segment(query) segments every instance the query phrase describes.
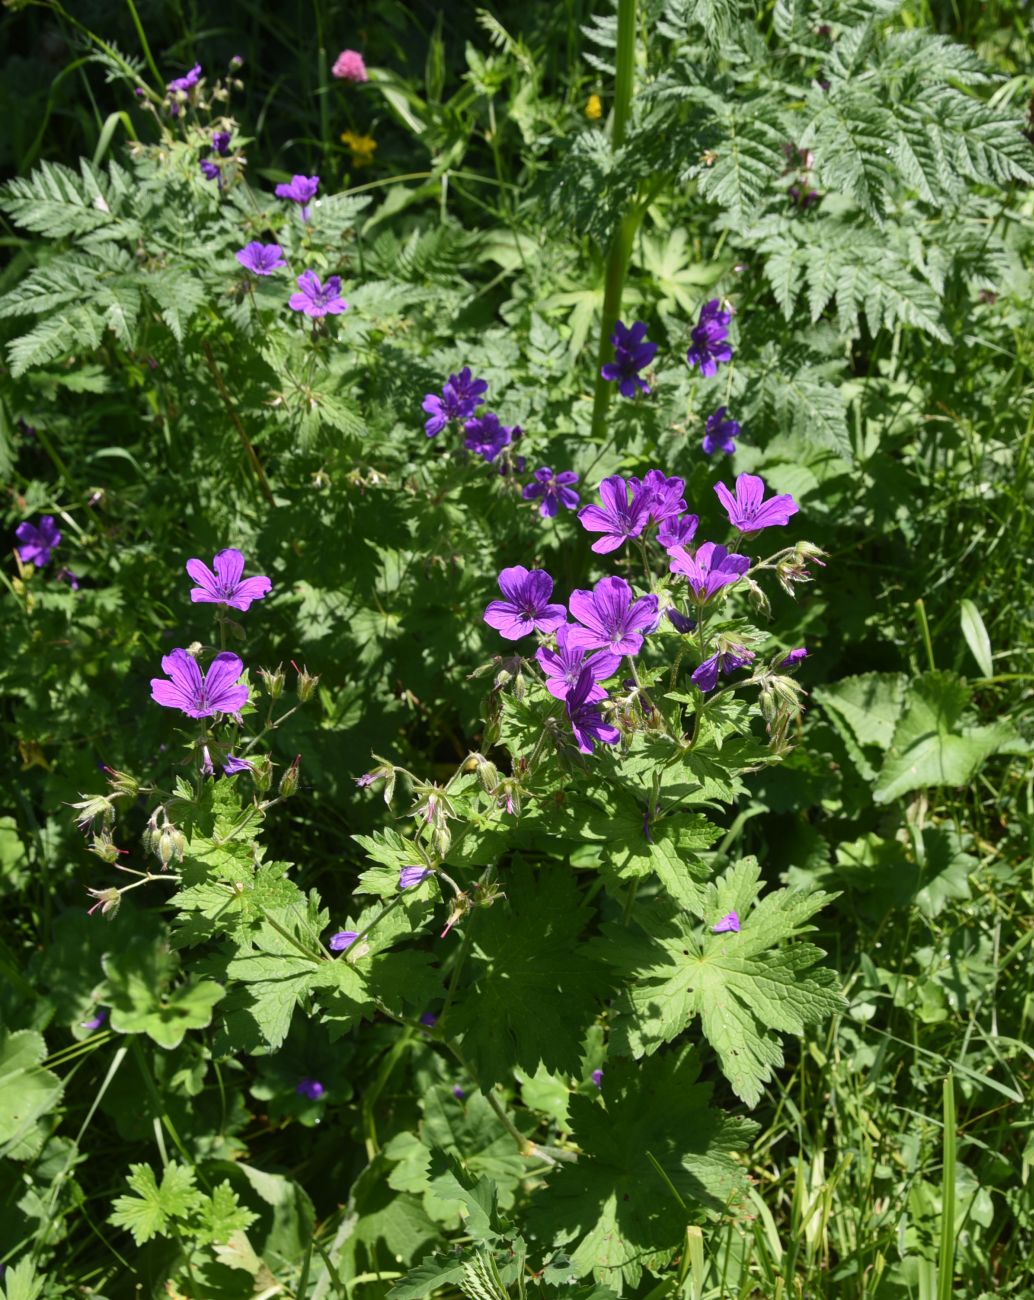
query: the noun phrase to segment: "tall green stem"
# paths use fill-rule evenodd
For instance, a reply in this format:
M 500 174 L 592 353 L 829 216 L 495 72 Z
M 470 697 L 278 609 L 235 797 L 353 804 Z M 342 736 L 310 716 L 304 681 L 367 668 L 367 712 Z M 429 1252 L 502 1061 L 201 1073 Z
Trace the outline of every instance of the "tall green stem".
M 604 300 L 596 370 L 592 430 L 594 440 L 599 440 L 603 433 L 605 416 L 610 396 L 610 384 L 602 378 L 600 371 L 609 358 L 610 339 L 619 316 L 626 269 L 634 235 L 642 214 L 637 204 L 621 221 L 608 254 L 605 279 Z M 634 76 L 636 37 L 636 0 L 619 0 L 615 95 L 612 124 L 612 146 L 615 151 L 623 144 L 630 111 Z

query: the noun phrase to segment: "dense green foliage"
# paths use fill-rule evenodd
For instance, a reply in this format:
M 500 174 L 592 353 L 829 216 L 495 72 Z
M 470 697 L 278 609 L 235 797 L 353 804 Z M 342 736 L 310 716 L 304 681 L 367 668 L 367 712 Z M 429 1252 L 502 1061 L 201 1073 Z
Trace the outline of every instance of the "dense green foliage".
M 1034 1287 L 1029 960 L 1034 804 L 1031 770 L 1032 216 L 1026 33 L 1018 6 L 942 15 L 884 0 L 643 0 L 414 13 L 398 3 L 300 14 L 228 5 L 216 31 L 131 4 L 115 15 L 15 6 L 4 22 L 22 39 L 59 38 L 83 93 L 55 80 L 40 115 L 27 89 L 6 159 L 0 462 L 11 547 L 0 598 L 0 716 L 12 757 L 0 778 L 0 1248 L 6 1300 L 63 1295 L 382 1297 L 871 1297 L 1026 1296 Z M 665 617 L 607 684 L 619 742 L 582 753 L 534 658 L 535 638 L 507 642 L 481 618 L 501 570 L 518 564 L 552 574 L 556 602 L 611 575 L 699 622 L 690 634 Z M 606 476 L 679 475 L 703 538 L 734 543 L 712 486 L 748 472 L 800 505 L 790 523 L 741 540 L 749 574 L 698 611 L 654 538 L 600 555 L 572 511 L 545 518 L 521 490 L 539 465 L 576 472 L 583 506 Z M 191 720 L 151 701 L 149 683 L 173 647 L 240 654 L 251 698 L 239 716 Z M 466 365 L 488 382 L 487 405 L 521 433 L 492 463 L 465 451 L 455 426 L 427 439 L 421 400 Z M 244 612 L 192 601 L 184 561 L 235 546 L 273 589 Z M 645 321 L 658 348 L 646 395 L 623 399 L 596 378 L 616 316 Z M 714 298 L 730 308 L 733 360 L 708 378 L 684 361 L 701 306 Z M 312 321 L 287 306 L 301 271 L 341 276 L 348 311 Z M 14 526 L 52 514 L 63 537 L 48 566 L 17 557 Z M 706 418 L 724 405 L 743 426 L 732 461 L 701 451 Z M 708 693 L 690 675 L 707 656 L 747 647 L 754 659 Z M 234 256 L 250 240 L 279 244 L 288 268 L 255 277 Z M 295 172 L 323 178 L 307 219 L 272 190 Z M 365 49 L 370 80 L 351 84 L 329 74 L 339 43 Z M 164 84 L 198 60 L 205 75 L 172 114 Z M 214 776 L 232 749 L 252 771 Z M 805 644 L 810 657 L 791 675 L 783 656 Z

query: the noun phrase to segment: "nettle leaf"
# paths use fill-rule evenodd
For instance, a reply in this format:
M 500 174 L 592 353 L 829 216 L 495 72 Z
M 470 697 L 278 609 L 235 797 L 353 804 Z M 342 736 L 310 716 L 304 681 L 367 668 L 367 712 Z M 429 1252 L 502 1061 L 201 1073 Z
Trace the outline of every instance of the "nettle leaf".
M 962 678 L 948 672 L 927 672 L 911 684 L 905 697 L 903 712 L 897 724 L 873 793 L 875 803 L 887 802 L 913 790 L 934 786 L 965 786 L 990 755 L 1002 752 L 1026 752 L 1027 748 L 1009 722 L 1000 721 L 987 726 L 964 726 L 962 720 L 971 693 Z
M 529 1223 L 540 1249 L 558 1245 L 570 1254 L 573 1271 L 580 1277 L 591 1273 L 618 1292 L 639 1285 L 644 1269 L 662 1267 L 685 1238 L 685 1226 L 728 1211 L 746 1191 L 746 1178 L 734 1155 L 745 1149 L 758 1127 L 750 1120 L 730 1118 L 710 1107 L 711 1086 L 698 1082 L 701 1061 L 689 1047 L 638 1065 L 627 1059 L 608 1061 L 600 1096 L 574 1095 L 571 1100 L 572 1131 L 582 1154 L 577 1163 L 560 1165 L 550 1176 L 549 1196 L 532 1202 Z
M 606 925 L 607 940 L 599 946 L 628 978 L 617 1004 L 612 1046 L 637 1058 L 650 1054 L 685 1031 L 696 1016 L 735 1092 L 751 1107 L 761 1099 L 762 1087 L 784 1060 L 777 1033 L 797 1034 L 843 1007 L 833 971 L 814 964 L 825 954 L 811 943 L 778 946 L 805 929 L 804 923 L 836 895 L 777 890 L 753 906 L 761 890 L 759 867 L 749 858 L 730 869 L 708 889 L 704 931 L 686 915 L 660 906 L 638 913 L 638 923 L 646 933 L 642 940 L 619 925 Z M 742 926 L 739 933 L 713 934 L 708 927 L 735 910 Z
M 466 966 L 471 980 L 449 1018 L 449 1030 L 457 1035 L 483 1089 L 512 1079 L 514 1065 L 534 1074 L 541 1061 L 549 1070 L 576 1075 L 579 1067 L 581 1044 L 597 1013 L 597 998 L 606 993 L 610 980 L 607 968 L 580 949 L 577 943 L 589 917 L 571 873 L 553 868 L 537 877 L 523 864 L 500 878 L 507 899 L 469 918 L 471 950 Z
M 138 1246 L 165 1232 L 172 1220 L 186 1218 L 204 1198 L 194 1185 L 195 1177 L 193 1169 L 172 1162 L 164 1168 L 160 1186 L 150 1165 L 132 1164 L 127 1181 L 135 1194 L 117 1197 L 109 1220 L 116 1226 L 128 1228 Z

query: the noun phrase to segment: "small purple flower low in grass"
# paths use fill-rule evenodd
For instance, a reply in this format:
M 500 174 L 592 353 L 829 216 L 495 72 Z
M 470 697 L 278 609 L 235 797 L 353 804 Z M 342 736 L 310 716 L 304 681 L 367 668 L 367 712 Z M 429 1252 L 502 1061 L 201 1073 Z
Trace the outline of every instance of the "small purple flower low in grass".
M 346 930 L 337 932 L 331 936 L 328 942 L 328 947 L 331 952 L 340 952 L 346 950 L 354 943 L 358 936 L 358 932 Z
M 295 1090 L 298 1095 L 313 1101 L 320 1100 L 325 1094 L 326 1090 L 323 1084 L 318 1080 L 311 1078 L 302 1078 L 297 1084 Z
M 224 548 L 213 557 L 213 571 L 197 557 L 187 560 L 185 567 L 187 573 L 198 585 L 191 589 L 190 596 L 193 603 L 214 603 L 228 606 L 243 612 L 247 612 L 252 601 L 263 598 L 271 591 L 271 581 L 265 576 L 243 577 L 244 555 L 235 548 Z
M 17 553 L 23 564 L 31 563 L 39 568 L 44 567 L 50 560 L 52 550 L 60 543 L 62 535 L 56 525 L 52 515 L 44 515 L 40 519 L 37 525 L 25 520 L 15 528 L 15 536 L 18 542 Z
M 742 533 L 754 533 L 768 527 L 786 525 L 799 508 L 791 494 L 781 494 L 764 501 L 765 484 L 759 476 L 744 473 L 737 476 L 735 483 L 735 496 L 724 483 L 715 484 L 714 489 L 727 513 L 730 523 Z
M 230 153 L 230 147 L 231 137 L 229 132 L 223 131 L 215 131 L 211 137 L 212 148 L 217 155 L 224 157 Z
M 717 685 L 719 673 L 728 675 L 753 661 L 755 654 L 744 646 L 735 646 L 726 651 L 717 653 L 704 661 L 691 675 L 691 680 L 702 692 L 707 693 L 714 689 Z
M 227 777 L 231 777 L 245 771 L 249 771 L 253 770 L 253 764 L 248 760 L 236 756 L 231 753 L 226 758 L 223 764 L 223 769 L 224 773 Z
M 236 252 L 235 256 L 239 263 L 254 274 L 262 276 L 270 275 L 276 270 L 287 266 L 281 246 L 274 244 L 266 245 L 254 240 L 244 248 Z
M 601 367 L 601 375 L 605 380 L 618 383 L 620 394 L 627 398 L 634 398 L 640 390 L 647 395 L 651 389 L 639 376 L 639 372 L 647 367 L 653 360 L 658 348 L 658 344 L 646 341 L 647 325 L 639 320 L 628 328 L 619 319 L 610 340 L 615 349 L 615 360 Z
M 464 1100 L 466 1095 L 465 1090 L 458 1084 L 453 1086 L 452 1091 L 453 1096 L 458 1100 Z
M 184 76 L 172 80 L 167 83 L 167 90 L 171 92 L 178 92 L 187 93 L 197 85 L 202 75 L 202 67 L 201 63 L 196 63 Z
M 436 1026 L 438 1019 L 437 1015 L 431 1012 L 425 1012 L 419 1017 L 419 1023 L 428 1028 L 432 1028 Z
M 779 663 L 778 667 L 784 669 L 791 669 L 797 666 L 807 658 L 809 653 L 806 647 L 800 647 L 791 650 Z
M 685 481 L 679 477 L 669 478 L 658 469 L 651 469 L 646 473 L 639 488 L 635 489 L 642 498 L 648 513 L 648 523 L 660 523 L 675 518 L 682 514 L 687 508 L 684 497 Z
M 461 421 L 470 418 L 483 401 L 488 388 L 487 380 L 472 378 L 470 367 L 465 367 L 457 374 L 450 374 L 440 394 L 426 394 L 421 407 L 429 417 L 425 424 L 425 432 L 428 437 L 434 437 L 443 430 L 450 421 Z
M 723 406 L 716 409 L 706 422 L 705 434 L 702 443 L 702 450 L 709 456 L 718 451 L 731 456 L 736 450 L 734 439 L 740 435 L 740 425 L 735 419 L 726 418 L 727 408 Z
M 583 508 L 576 517 L 587 531 L 604 534 L 590 547 L 595 553 L 606 554 L 618 549 L 627 539 L 638 537 L 649 521 L 649 506 L 642 494 L 640 481 L 634 478 L 627 480 L 620 476 L 611 476 L 600 482 L 599 491 L 603 506 L 590 505 Z
M 579 503 L 579 494 L 573 490 L 572 485 L 578 481 L 578 475 L 571 471 L 564 471 L 555 474 L 551 467 L 541 467 L 532 474 L 534 481 L 523 488 L 523 500 L 542 500 L 539 509 L 541 517 L 555 517 L 561 504 L 567 510 L 576 509 Z
M 711 927 L 713 933 L 740 932 L 741 928 L 740 920 L 737 911 L 733 910 Z
M 216 655 L 203 678 L 197 662 L 183 648 L 176 648 L 161 660 L 162 669 L 171 680 L 156 678 L 151 680 L 152 699 L 164 707 L 177 708 L 191 718 L 211 717 L 218 713 L 236 713 L 248 701 L 248 686 L 238 683 L 245 667 L 239 657 L 227 651 Z
M 669 549 L 670 568 L 673 573 L 685 576 L 698 602 L 703 603 L 724 587 L 736 582 L 750 567 L 749 557 L 735 553 L 730 554 L 724 546 L 711 542 L 703 542 L 691 556 L 682 546 Z
M 402 890 L 414 887 L 420 884 L 433 873 L 430 869 L 414 865 L 400 868 L 398 888 Z
M 277 184 L 275 188 L 275 196 L 292 201 L 300 205 L 300 214 L 303 221 L 308 221 L 310 213 L 309 206 L 318 189 L 320 181 L 318 176 L 309 177 L 295 174 L 290 182 Z
M 480 455 L 489 463 L 493 462 L 503 449 L 522 433 L 519 426 L 505 427 L 494 412 L 486 411 L 481 415 L 467 420 L 464 425 L 465 436 L 464 445 L 467 449 Z
M 568 645 L 592 650 L 601 649 L 616 655 L 635 655 L 641 648 L 644 635 L 655 630 L 659 620 L 658 597 L 652 594 L 635 599 L 631 586 L 623 579 L 611 576 L 598 581 L 592 591 L 578 590 L 572 592 L 569 603 L 571 613 L 581 626 L 573 627 L 568 635 Z
M 605 698 L 607 694 L 597 683 L 611 677 L 620 667 L 620 656 L 605 650 L 592 654 L 586 659 L 587 652 L 584 647 L 572 645 L 570 639 L 573 628 L 566 623 L 557 629 L 557 647 L 555 651 L 543 645 L 536 652 L 536 658 L 545 673 L 547 690 L 556 698 L 566 700 L 579 681 L 583 669 L 588 669 L 594 682 L 586 696 L 588 703 L 595 703 Z
M 90 1030 L 95 1030 L 101 1028 L 105 1022 L 108 1014 L 106 1008 L 100 1008 L 91 1018 L 80 1023 L 80 1027 Z
M 505 599 L 490 602 L 483 613 L 484 621 L 508 640 L 516 640 L 534 631 L 544 633 L 553 632 L 566 622 L 567 615 L 564 606 L 550 602 L 554 584 L 551 576 L 543 570 L 528 570 L 522 566 L 513 566 L 500 572 L 498 579 L 499 586 Z
M 206 180 L 210 181 L 214 180 L 219 182 L 220 176 L 220 169 L 218 165 L 206 159 L 200 162 L 200 169 Z
M 330 315 L 338 315 L 347 310 L 348 304 L 341 296 L 341 284 L 340 277 L 333 275 L 323 284 L 312 269 L 304 271 L 297 279 L 298 291 L 289 298 L 289 305 L 292 310 L 301 312 L 312 318 L 320 318 Z
M 602 1069 L 594 1069 L 591 1073 L 590 1077 L 591 1081 L 597 1089 L 602 1089 L 602 1083 L 603 1073 Z
M 566 700 L 566 710 L 578 748 L 584 754 L 592 754 L 596 743 L 615 744 L 621 737 L 617 728 L 605 722 L 600 711 L 598 703 L 590 701 L 590 696 L 596 688 L 591 668 L 585 666 Z
M 691 334 L 692 343 L 687 353 L 687 361 L 691 369 L 699 366 L 702 377 L 711 377 L 716 373 L 718 364 L 730 361 L 733 355 L 731 346 L 726 342 L 731 313 L 721 310 L 719 299 L 712 299 L 702 307 L 698 321 Z
M 673 548 L 686 546 L 694 537 L 699 524 L 699 517 L 694 514 L 688 514 L 681 516 L 673 516 L 665 519 L 661 524 L 657 533 L 657 540 L 662 547 L 669 551 Z

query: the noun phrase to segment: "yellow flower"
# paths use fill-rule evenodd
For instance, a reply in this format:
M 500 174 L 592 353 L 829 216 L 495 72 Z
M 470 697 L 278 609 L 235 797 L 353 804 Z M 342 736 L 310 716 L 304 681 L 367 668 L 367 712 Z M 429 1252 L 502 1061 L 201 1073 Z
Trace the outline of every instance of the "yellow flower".
M 591 120 L 599 120 L 602 116 L 602 102 L 600 96 L 594 93 L 590 95 L 585 107 L 585 116 Z
M 350 149 L 352 166 L 359 168 L 371 164 L 374 160 L 374 153 L 377 147 L 377 142 L 373 137 L 359 134 L 349 130 L 342 133 L 340 139 Z

